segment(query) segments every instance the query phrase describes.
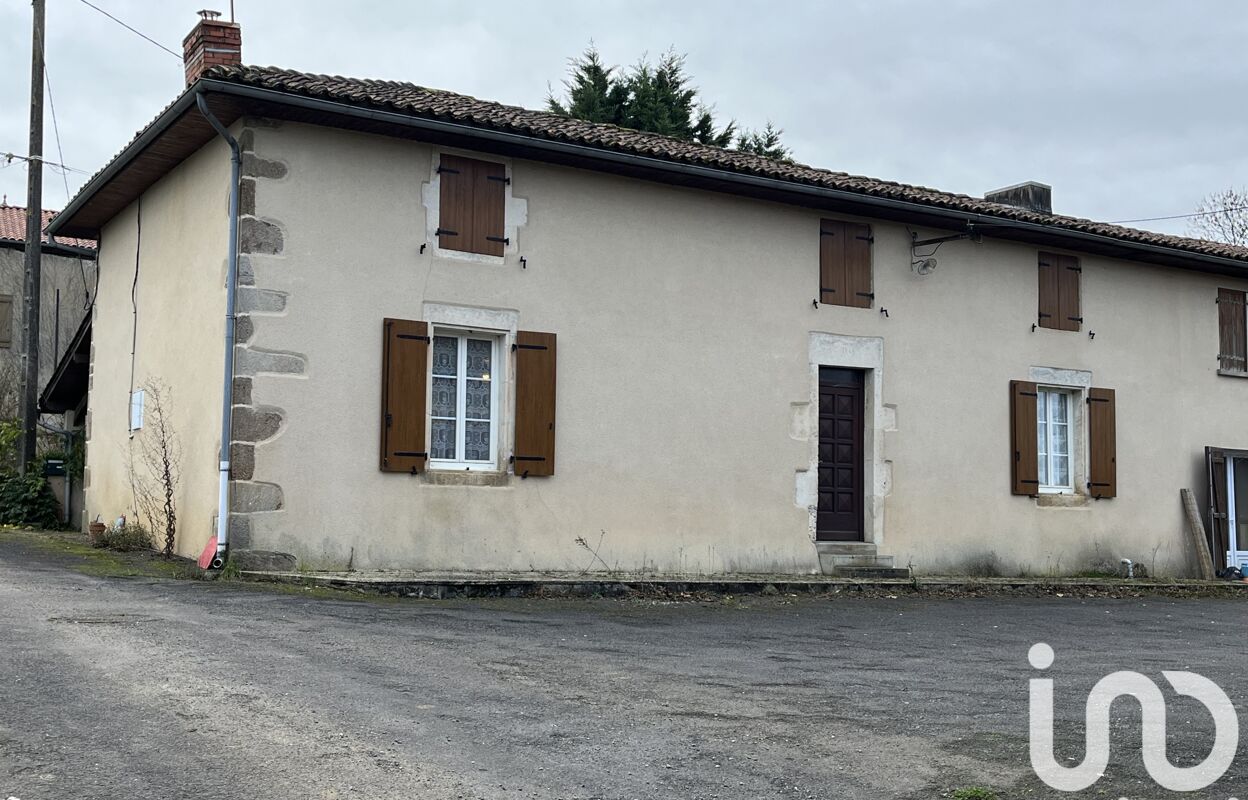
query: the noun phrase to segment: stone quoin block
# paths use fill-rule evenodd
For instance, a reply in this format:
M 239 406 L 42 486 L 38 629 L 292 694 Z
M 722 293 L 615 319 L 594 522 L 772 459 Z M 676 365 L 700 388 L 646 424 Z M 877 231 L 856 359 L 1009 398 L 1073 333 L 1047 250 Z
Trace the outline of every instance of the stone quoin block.
M 259 442 L 275 437 L 280 430 L 283 418 L 281 412 L 275 409 L 257 408 L 250 406 L 239 406 L 234 408 L 232 418 L 232 438 L 234 442 Z
M 280 486 L 275 484 L 259 482 L 237 481 L 233 486 L 231 508 L 232 512 L 239 513 L 249 513 L 273 511 L 280 510 L 283 506 L 283 494 Z
M 251 217 L 244 217 L 240 220 L 239 239 L 241 251 L 247 253 L 274 255 L 281 253 L 284 243 L 282 231 L 274 224 Z

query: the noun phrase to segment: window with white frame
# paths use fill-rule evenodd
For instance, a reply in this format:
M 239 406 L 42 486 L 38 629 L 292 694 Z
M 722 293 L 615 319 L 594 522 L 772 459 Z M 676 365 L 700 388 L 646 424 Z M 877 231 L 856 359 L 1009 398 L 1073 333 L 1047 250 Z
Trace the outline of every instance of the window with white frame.
M 497 366 L 499 362 L 499 341 L 497 337 L 453 330 L 439 329 L 434 332 L 432 347 L 430 420 L 431 426 L 430 467 L 443 469 L 491 470 L 496 468 L 499 406 Z
M 1041 492 L 1072 492 L 1074 487 L 1073 455 L 1076 451 L 1073 400 L 1073 394 L 1069 391 L 1051 388 L 1039 387 L 1037 399 L 1037 424 L 1039 483 Z

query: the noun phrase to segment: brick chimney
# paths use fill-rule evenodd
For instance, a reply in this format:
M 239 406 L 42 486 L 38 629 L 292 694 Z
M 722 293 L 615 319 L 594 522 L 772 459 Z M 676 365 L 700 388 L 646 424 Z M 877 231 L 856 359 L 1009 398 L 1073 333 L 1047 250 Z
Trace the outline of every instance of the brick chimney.
M 242 63 L 241 50 L 241 28 L 237 23 L 220 21 L 220 12 L 202 9 L 199 13 L 201 19 L 183 41 L 186 82 L 188 86 L 195 82 L 205 70 L 217 65 L 233 65 Z

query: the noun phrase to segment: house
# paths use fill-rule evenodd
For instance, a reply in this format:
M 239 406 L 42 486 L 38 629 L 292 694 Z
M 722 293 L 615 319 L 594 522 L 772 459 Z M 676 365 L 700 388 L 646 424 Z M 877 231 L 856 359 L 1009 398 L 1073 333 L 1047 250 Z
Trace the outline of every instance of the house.
M 51 378 L 63 354 L 87 319 L 94 290 L 96 242 L 88 238 L 55 238 L 48 236 L 41 241 L 39 388 L 43 389 Z M 24 207 L 9 205 L 6 197 L 0 204 L 0 420 L 20 417 L 20 396 L 25 360 L 25 333 L 23 308 L 27 214 Z M 85 386 L 73 405 L 57 404 L 53 408 L 41 403 L 43 418 L 42 438 L 49 449 L 71 450 L 74 436 L 81 437 L 86 401 Z M 81 487 L 74 485 L 72 476 L 55 476 L 52 482 L 68 522 L 72 509 L 75 520 L 83 508 Z M 43 210 L 41 222 L 44 230 L 56 212 Z
M 1248 287 L 1248 249 L 1068 217 L 1052 211 L 1050 187 L 1029 182 L 978 198 L 839 173 L 484 101 L 415 85 L 242 66 L 239 26 L 204 18 L 186 40 L 188 89 L 92 179 L 51 225 L 56 235 L 99 237 L 102 249 L 91 346 L 86 515 L 116 516 L 131 503 L 123 460 L 128 437 L 144 435 L 126 400 L 144 379 L 157 376 L 171 388 L 170 413 L 184 446 L 177 550 L 195 554 L 216 535 L 219 550 L 285 552 L 307 568 L 812 574 L 864 564 L 935 572 L 1072 573 L 1127 557 L 1157 573 L 1187 575 L 1195 569 L 1179 489 L 1209 490 L 1205 446 L 1248 451 L 1244 294 Z M 214 122 L 239 144 L 237 304 L 229 321 L 231 146 Z M 1213 542 L 1218 561 L 1234 549 L 1230 529 Z
M 94 287 L 95 241 L 81 238 L 49 238 L 41 243 L 40 387 L 46 384 L 61 354 L 63 346 L 68 344 L 84 319 Z M 27 215 L 25 208 L 7 204 L 7 197 L 0 205 L 0 417 L 13 417 L 19 413 L 17 396 L 24 360 L 25 344 L 22 309 L 25 275 L 25 256 Z M 45 210 L 42 214 L 44 228 L 57 212 Z

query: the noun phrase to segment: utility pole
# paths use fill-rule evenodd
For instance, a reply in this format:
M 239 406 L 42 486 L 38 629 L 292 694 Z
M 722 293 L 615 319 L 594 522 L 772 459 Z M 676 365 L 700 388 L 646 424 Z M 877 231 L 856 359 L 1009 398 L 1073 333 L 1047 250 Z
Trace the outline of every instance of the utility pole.
M 35 458 L 40 370 L 39 356 L 42 222 L 43 118 L 45 0 L 33 0 L 32 51 L 27 201 L 27 226 L 25 247 L 24 306 L 25 377 L 23 383 L 22 430 L 20 453 L 20 468 L 24 474 Z

